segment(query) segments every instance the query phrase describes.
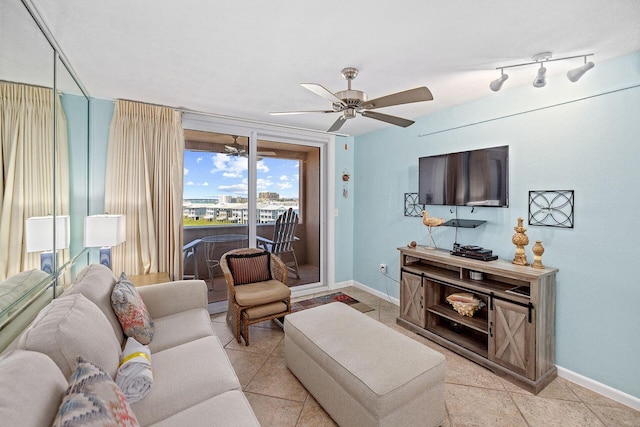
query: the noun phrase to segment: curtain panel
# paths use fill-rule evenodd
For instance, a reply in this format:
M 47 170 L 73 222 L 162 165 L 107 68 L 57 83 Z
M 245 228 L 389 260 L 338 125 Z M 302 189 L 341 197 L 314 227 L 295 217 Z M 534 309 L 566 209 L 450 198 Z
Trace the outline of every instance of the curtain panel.
M 69 162 L 66 117 L 58 94 L 54 97 L 52 89 L 12 83 L 0 82 L 0 281 L 22 271 L 40 267 L 40 253 L 26 253 L 25 222 L 29 217 L 51 215 L 65 215 L 69 215 Z M 58 251 L 59 265 L 69 261 L 69 249 Z M 56 104 L 55 115 L 56 140 L 54 144 L 54 98 Z
M 180 113 L 168 108 L 128 101 L 118 100 L 115 106 L 114 114 L 110 127 L 105 190 L 105 211 L 111 214 L 126 214 L 127 241 L 112 249 L 112 266 L 115 273 L 124 272 L 131 275 L 166 272 L 175 280 L 183 277 L 182 252 L 182 205 L 184 162 L 184 136 Z

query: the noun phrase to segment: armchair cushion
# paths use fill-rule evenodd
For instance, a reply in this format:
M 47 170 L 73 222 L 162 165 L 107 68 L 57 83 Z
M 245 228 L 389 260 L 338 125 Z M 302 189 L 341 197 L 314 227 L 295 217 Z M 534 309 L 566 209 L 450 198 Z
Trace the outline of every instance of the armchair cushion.
M 111 295 L 111 299 L 113 310 L 116 314 L 121 324 L 125 335 L 133 338 L 140 343 L 146 345 L 150 343 L 153 337 L 154 331 L 154 324 L 148 312 L 145 304 L 133 284 L 123 272 L 119 280 L 115 285 Z
M 267 281 L 272 279 L 270 267 L 270 252 L 262 252 L 243 254 L 228 254 L 226 257 L 227 263 L 233 277 L 234 285 L 242 285 L 251 283 Z
M 236 289 L 235 298 L 238 304 L 245 307 L 267 304 L 273 302 L 285 300 L 290 297 L 291 293 L 290 289 L 285 285 L 283 283 L 276 280 L 268 280 L 260 282 L 248 284 L 244 286 L 241 286 Z

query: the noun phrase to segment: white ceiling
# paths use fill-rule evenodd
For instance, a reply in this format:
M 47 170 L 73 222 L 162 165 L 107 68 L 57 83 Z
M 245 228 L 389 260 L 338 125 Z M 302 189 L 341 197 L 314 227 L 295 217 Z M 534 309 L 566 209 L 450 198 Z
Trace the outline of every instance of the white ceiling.
M 347 88 L 340 72 L 343 67 L 354 66 L 361 70 L 352 87 L 366 92 L 370 98 L 425 85 L 433 92 L 434 101 L 385 108 L 376 111 L 413 119 L 444 108 L 495 94 L 488 89 L 489 82 L 499 76 L 498 66 L 529 62 L 534 54 L 550 50 L 557 57 L 594 53 L 595 66 L 604 61 L 640 50 L 640 0 L 543 0 L 531 1 L 497 0 L 487 1 L 469 0 L 341 1 L 259 0 L 233 1 L 187 0 L 180 1 L 132 0 L 89 1 L 83 0 L 32 0 L 91 96 L 99 98 L 120 98 L 326 131 L 339 115 L 335 114 L 268 116 L 269 111 L 330 109 L 330 102 L 301 87 L 299 83 L 316 82 L 335 92 Z M 345 124 L 340 132 L 357 135 L 390 126 L 382 122 L 359 116 Z M 503 89 L 532 83 L 536 66 L 512 69 Z M 582 59 L 548 63 L 548 76 L 561 75 L 582 64 Z

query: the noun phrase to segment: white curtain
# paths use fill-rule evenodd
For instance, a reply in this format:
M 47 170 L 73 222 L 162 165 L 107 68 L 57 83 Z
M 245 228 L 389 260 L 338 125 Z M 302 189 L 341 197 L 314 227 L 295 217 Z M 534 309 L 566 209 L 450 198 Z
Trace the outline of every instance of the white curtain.
M 67 129 L 66 119 L 59 97 L 55 95 L 56 109 L 56 141 L 54 145 L 54 114 L 52 89 L 4 82 L 0 82 L 0 165 L 2 169 L 0 175 L 0 281 L 21 271 L 40 267 L 39 253 L 27 253 L 25 244 L 25 222 L 28 217 L 50 215 L 54 213 L 54 192 L 55 194 L 55 215 L 69 215 L 69 175 Z M 67 250 L 59 251 L 60 263 L 67 262 L 69 255 Z M 55 177 L 54 174 L 54 155 L 55 157 Z
M 169 108 L 118 100 L 110 128 L 105 191 L 105 209 L 108 214 L 126 214 L 127 237 L 125 243 L 112 248 L 112 267 L 117 274 L 122 271 L 130 275 L 163 272 L 168 272 L 172 279 L 182 279 L 182 208 L 184 137 L 180 113 Z

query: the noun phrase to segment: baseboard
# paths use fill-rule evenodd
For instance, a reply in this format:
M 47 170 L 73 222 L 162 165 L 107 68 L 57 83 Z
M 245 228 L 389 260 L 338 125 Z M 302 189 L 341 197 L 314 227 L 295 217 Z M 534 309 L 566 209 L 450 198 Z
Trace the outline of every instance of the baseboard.
M 557 366 L 557 372 L 558 376 L 604 396 L 615 401 L 640 411 L 640 398 L 635 397 L 626 393 L 608 386 L 562 367 Z
M 390 296 L 385 293 L 372 288 L 356 281 L 351 281 L 350 285 L 367 292 L 372 294 L 382 299 L 390 302 L 394 304 L 399 306 L 399 299 Z

